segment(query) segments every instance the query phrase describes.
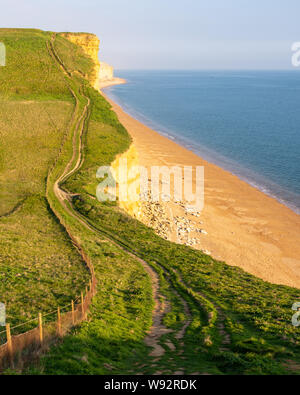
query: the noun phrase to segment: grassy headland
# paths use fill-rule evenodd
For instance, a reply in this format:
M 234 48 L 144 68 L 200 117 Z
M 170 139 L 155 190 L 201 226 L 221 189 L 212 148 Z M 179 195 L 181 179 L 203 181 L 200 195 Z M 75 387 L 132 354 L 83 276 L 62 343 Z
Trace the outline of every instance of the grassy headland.
M 74 102 L 64 78 L 49 54 L 46 46 L 51 34 L 40 31 L 0 29 L 0 41 L 5 43 L 7 54 L 7 66 L 0 68 L 0 190 L 0 258 L 1 270 L 0 299 L 7 304 L 7 321 L 13 326 L 37 317 L 38 312 L 46 313 L 54 310 L 59 305 L 63 306 L 80 293 L 88 280 L 88 273 L 82 260 L 72 245 L 65 231 L 58 223 L 50 209 L 46 197 L 46 180 L 49 169 L 57 156 L 73 111 Z M 13 334 L 29 328 L 37 322 L 18 328 Z
M 12 58 L 22 57 L 22 46 L 27 52 L 23 73 L 28 74 L 28 79 L 21 78 L 15 62 L 11 63 L 12 72 L 5 68 L 0 69 L 0 78 L 12 79 L 1 96 L 6 105 L 13 103 L 13 113 L 22 111 L 23 101 L 30 102 L 38 109 L 41 103 L 46 106 L 52 122 L 45 122 L 43 143 L 48 156 L 41 150 L 40 161 L 32 154 L 32 168 L 38 167 L 40 173 L 27 170 L 24 186 L 29 196 L 26 200 L 17 199 L 13 188 L 6 196 L 6 216 L 0 218 L 0 224 L 11 221 L 11 235 L 1 232 L 1 237 L 9 237 L 7 253 L 2 257 L 4 277 L 13 272 L 19 261 L 18 276 L 4 282 L 1 295 L 9 295 L 10 289 L 18 303 L 9 303 L 9 319 L 19 323 L 24 310 L 28 315 L 37 313 L 32 301 L 41 300 L 43 310 L 70 299 L 88 278 L 88 274 L 79 256 L 48 206 L 48 202 L 93 262 L 98 283 L 98 292 L 94 299 L 88 321 L 79 326 L 43 357 L 39 365 L 31 368 L 28 373 L 56 374 L 153 373 L 277 374 L 296 373 L 300 362 L 299 330 L 291 325 L 292 304 L 300 298 L 299 290 L 267 283 L 239 269 L 217 261 L 199 251 L 161 239 L 152 230 L 126 214 L 114 203 L 99 203 L 95 197 L 97 184 L 96 172 L 99 166 L 110 164 L 118 154 L 129 149 L 131 139 L 105 99 L 91 87 L 87 79 L 91 64 L 79 47 L 74 58 L 74 45 L 58 35 L 53 41 L 54 50 L 68 72 L 67 77 L 49 50 L 53 35 L 38 31 L 0 31 L 0 40 L 5 42 L 11 50 Z M 150 278 L 141 263 L 140 258 L 158 274 L 160 303 L 166 307 L 162 324 L 166 330 L 156 341 L 157 354 L 143 341 L 151 325 L 153 302 Z M 74 164 L 81 155 L 80 166 L 60 184 L 69 197 L 62 205 L 53 191 L 53 186 L 68 162 L 73 160 Z M 22 129 L 24 144 L 41 144 L 40 134 L 31 138 L 30 127 L 24 123 Z M 29 64 L 42 71 L 48 70 L 49 79 L 39 84 L 34 71 L 31 75 Z M 26 159 L 22 146 L 15 140 L 9 143 L 19 149 L 18 169 Z M 17 172 L 14 185 L 20 197 L 25 194 L 20 187 L 20 176 Z M 82 123 L 82 133 L 71 124 L 77 120 Z M 59 106 L 58 113 L 51 113 L 51 106 Z M 50 166 L 52 170 L 47 179 L 48 191 L 46 196 L 46 179 Z M 34 185 L 36 192 L 30 194 L 29 185 Z M 27 276 L 24 266 L 26 262 L 31 274 Z M 10 149 L 4 146 L 2 156 Z M 84 121 L 79 121 L 86 108 Z M 32 270 L 39 270 L 39 278 Z

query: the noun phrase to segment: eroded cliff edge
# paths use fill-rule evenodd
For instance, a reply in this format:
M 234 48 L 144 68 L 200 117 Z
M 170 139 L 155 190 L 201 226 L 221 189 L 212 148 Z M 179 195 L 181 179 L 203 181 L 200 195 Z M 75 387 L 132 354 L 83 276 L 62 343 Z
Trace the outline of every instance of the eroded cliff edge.
M 117 184 L 118 191 L 117 192 L 119 199 L 118 203 L 120 207 L 130 215 L 137 219 L 141 219 L 141 213 L 142 207 L 141 202 L 139 198 L 140 190 L 140 181 L 139 174 L 137 170 L 139 166 L 138 154 L 134 144 L 131 144 L 130 148 L 124 153 L 118 156 L 115 160 L 111 165 L 112 171 Z M 126 197 L 121 198 L 120 193 L 120 188 L 123 186 Z M 138 195 L 137 199 L 133 198 Z
M 100 45 L 100 40 L 96 35 L 89 33 L 62 33 L 62 36 L 66 38 L 73 43 L 80 46 L 89 57 L 93 60 L 94 64 L 94 70 L 90 81 L 92 85 L 95 89 L 98 89 L 99 76 L 100 68 L 100 62 L 98 56 L 99 49 Z
M 99 60 L 98 56 L 100 45 L 100 40 L 96 35 L 89 33 L 62 33 L 62 35 L 73 43 L 80 46 L 84 51 L 94 62 L 94 72 L 92 73 L 92 77 L 90 81 L 93 87 L 98 90 L 106 86 L 126 82 L 123 80 L 118 78 L 114 78 L 114 71 L 113 67 L 106 63 Z M 137 152 L 135 146 L 132 144 L 127 152 L 118 156 L 112 164 L 112 168 L 115 172 L 115 177 L 118 185 L 119 185 L 125 182 L 122 173 L 118 171 L 120 162 L 125 160 L 128 167 L 128 172 L 126 175 L 129 189 L 134 188 L 137 182 L 137 177 L 131 175 L 135 173 L 131 170 L 139 165 Z M 119 206 L 123 209 L 130 215 L 136 218 L 141 218 L 141 202 L 130 199 L 132 194 L 128 193 L 128 200 L 124 201 L 119 201 Z

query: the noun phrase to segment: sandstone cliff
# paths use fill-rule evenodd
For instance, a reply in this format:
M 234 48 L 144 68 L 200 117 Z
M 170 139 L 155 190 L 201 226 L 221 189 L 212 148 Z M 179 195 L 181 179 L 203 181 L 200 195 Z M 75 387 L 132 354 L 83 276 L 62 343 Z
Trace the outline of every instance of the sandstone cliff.
M 162 202 L 151 202 L 151 194 L 148 190 L 146 201 L 140 199 L 141 187 L 140 181 L 139 160 L 138 153 L 133 143 L 131 145 L 129 150 L 117 157 L 115 161 L 111 164 L 112 172 L 114 178 L 117 184 L 117 195 L 119 198 L 118 205 L 131 216 L 137 219 L 146 225 L 154 229 L 157 234 L 164 239 L 171 240 L 172 230 L 167 204 Z M 120 188 L 122 188 L 123 183 L 123 192 L 120 192 Z M 124 192 L 126 200 L 123 200 Z
M 106 81 L 113 80 L 114 76 L 114 71 L 113 67 L 104 62 L 100 62 L 99 80 L 101 82 Z
M 117 183 L 118 190 L 120 191 L 120 185 L 123 184 L 127 193 L 127 201 L 119 200 L 119 206 L 123 209 L 130 215 L 138 219 L 141 217 L 141 204 L 140 200 L 136 201 L 135 199 L 132 199 L 135 194 L 139 195 L 140 191 L 139 173 L 134 170 L 139 166 L 138 155 L 135 147 L 132 143 L 129 150 L 123 154 L 118 156 L 115 161 L 111 165 L 111 169 L 112 167 L 114 177 Z M 124 171 L 125 165 L 127 170 Z
M 62 36 L 66 38 L 75 44 L 81 46 L 84 51 L 87 55 L 91 57 L 94 62 L 94 70 L 90 81 L 93 87 L 98 90 L 100 89 L 99 83 L 104 83 L 114 80 L 114 71 L 113 67 L 108 64 L 104 62 L 100 62 L 98 56 L 100 41 L 96 35 L 88 33 L 62 33 Z M 114 81 L 119 83 L 123 82 L 122 80 Z
M 81 46 L 86 54 L 91 57 L 94 62 L 94 70 L 90 81 L 92 85 L 95 89 L 98 89 L 99 76 L 100 64 L 98 57 L 99 48 L 100 44 L 100 41 L 96 35 L 88 33 L 63 33 L 62 36 L 66 38 L 75 44 Z
M 124 83 L 125 80 L 114 78 L 114 71 L 113 67 L 104 62 L 99 61 L 98 56 L 100 41 L 96 35 L 88 33 L 63 33 L 61 35 L 73 43 L 80 46 L 89 57 L 91 57 L 94 62 L 94 71 L 90 82 L 95 89 L 99 90 L 101 86 L 106 86 L 106 84 L 120 83 Z M 119 186 L 126 181 L 123 177 L 123 174 L 118 171 L 120 163 L 125 160 L 128 167 L 128 171 L 125 177 L 128 181 L 128 185 L 129 190 L 137 185 L 137 189 L 139 192 L 139 179 L 138 175 L 132 173 L 132 168 L 139 166 L 137 152 L 133 144 L 132 144 L 127 152 L 118 156 L 111 166 L 115 174 L 115 178 Z M 141 201 L 133 201 L 131 198 L 131 193 L 128 193 L 128 201 L 119 201 L 119 206 L 125 210 L 129 214 L 137 218 L 139 218 L 141 214 Z

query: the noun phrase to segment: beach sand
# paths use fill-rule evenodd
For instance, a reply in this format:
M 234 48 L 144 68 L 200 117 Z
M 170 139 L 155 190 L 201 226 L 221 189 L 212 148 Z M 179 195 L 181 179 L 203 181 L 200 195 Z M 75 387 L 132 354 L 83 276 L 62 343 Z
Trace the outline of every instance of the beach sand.
M 205 166 L 205 204 L 203 210 L 198 218 L 185 213 L 185 209 L 174 203 L 167 203 L 172 210 L 166 210 L 172 223 L 174 217 L 189 217 L 195 229 L 204 229 L 204 233 L 197 233 L 200 244 L 194 247 L 209 252 L 214 258 L 224 261 L 229 265 L 238 266 L 248 272 L 272 283 L 292 286 L 300 288 L 300 216 L 282 204 L 248 184 L 229 172 L 202 159 L 197 155 L 151 129 L 124 112 L 121 107 L 104 95 L 111 104 L 120 121 L 126 128 L 132 137 L 138 153 L 139 164 L 147 167 L 155 165 L 178 166 Z M 174 231 L 169 238 L 173 241 L 179 241 Z
M 126 82 L 126 80 L 121 78 L 117 78 L 118 77 L 108 80 L 99 81 L 98 86 L 100 90 L 106 87 L 116 85 L 125 84 Z

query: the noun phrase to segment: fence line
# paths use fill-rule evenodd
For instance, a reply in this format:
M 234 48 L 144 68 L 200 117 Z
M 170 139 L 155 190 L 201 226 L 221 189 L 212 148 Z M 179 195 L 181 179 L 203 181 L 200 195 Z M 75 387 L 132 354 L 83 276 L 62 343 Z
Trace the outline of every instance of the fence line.
M 89 282 L 89 287 L 85 287 L 85 292 L 81 292 L 80 296 L 71 301 L 69 305 L 62 307 L 58 306 L 55 311 L 43 314 L 39 313 L 37 317 L 26 322 L 11 328 L 10 324 L 6 324 L 6 329 L 0 333 L 6 335 L 6 342 L 0 346 L 0 372 L 8 368 L 22 368 L 27 362 L 37 359 L 41 352 L 45 350 L 58 339 L 64 336 L 69 332 L 71 328 L 86 320 L 88 311 L 93 297 L 96 293 L 97 282 L 94 272 L 94 268 L 88 257 L 68 230 L 66 229 L 74 245 L 79 251 L 91 274 L 91 279 Z M 13 330 L 34 321 L 37 321 L 37 327 L 17 335 L 12 335 Z M 52 314 L 56 314 L 55 321 L 45 322 L 44 318 Z M 66 312 L 62 312 L 62 310 L 70 308 Z
M 55 321 L 44 323 L 43 319 L 50 313 L 43 315 L 39 313 L 36 319 L 37 323 L 36 327 L 23 333 L 16 335 L 12 335 L 12 330 L 20 325 L 13 328 L 10 327 L 10 324 L 6 324 L 6 343 L 0 346 L 0 372 L 8 368 L 21 367 L 29 361 L 37 358 L 41 351 L 45 350 L 57 339 L 62 337 L 68 333 L 70 329 L 86 319 L 88 310 L 91 303 L 92 299 L 96 292 L 96 286 L 95 282 L 91 281 L 89 288 L 85 294 L 81 293 L 80 299 L 80 303 L 70 302 L 69 311 L 62 313 L 60 307 L 57 308 Z M 30 322 L 35 321 L 30 319 Z M 27 323 L 21 325 L 26 325 Z
M 6 330 L 0 333 L 6 333 L 6 343 L 0 346 L 0 372 L 9 367 L 21 367 L 29 361 L 37 358 L 42 351 L 48 348 L 50 344 L 67 333 L 70 329 L 86 319 L 89 307 L 93 297 L 96 293 L 97 283 L 92 263 L 70 231 L 62 216 L 57 211 L 49 196 L 50 178 L 61 155 L 69 132 L 69 128 L 67 128 L 57 156 L 48 172 L 46 187 L 46 196 L 50 207 L 53 213 L 67 233 L 76 249 L 77 249 L 90 272 L 91 278 L 89 285 L 81 295 L 74 300 L 70 301 L 70 305 L 62 308 L 58 306 L 56 311 L 44 314 L 39 313 L 37 318 L 11 328 L 9 324 L 6 325 Z M 36 320 L 38 325 L 34 328 L 18 335 L 12 335 L 11 331 Z M 55 313 L 57 315 L 56 320 L 44 324 L 43 318 Z M 76 100 L 75 114 L 79 101 L 70 87 L 71 92 Z M 62 310 L 68 307 L 71 309 L 62 314 Z M 70 125 L 72 126 L 73 116 Z

